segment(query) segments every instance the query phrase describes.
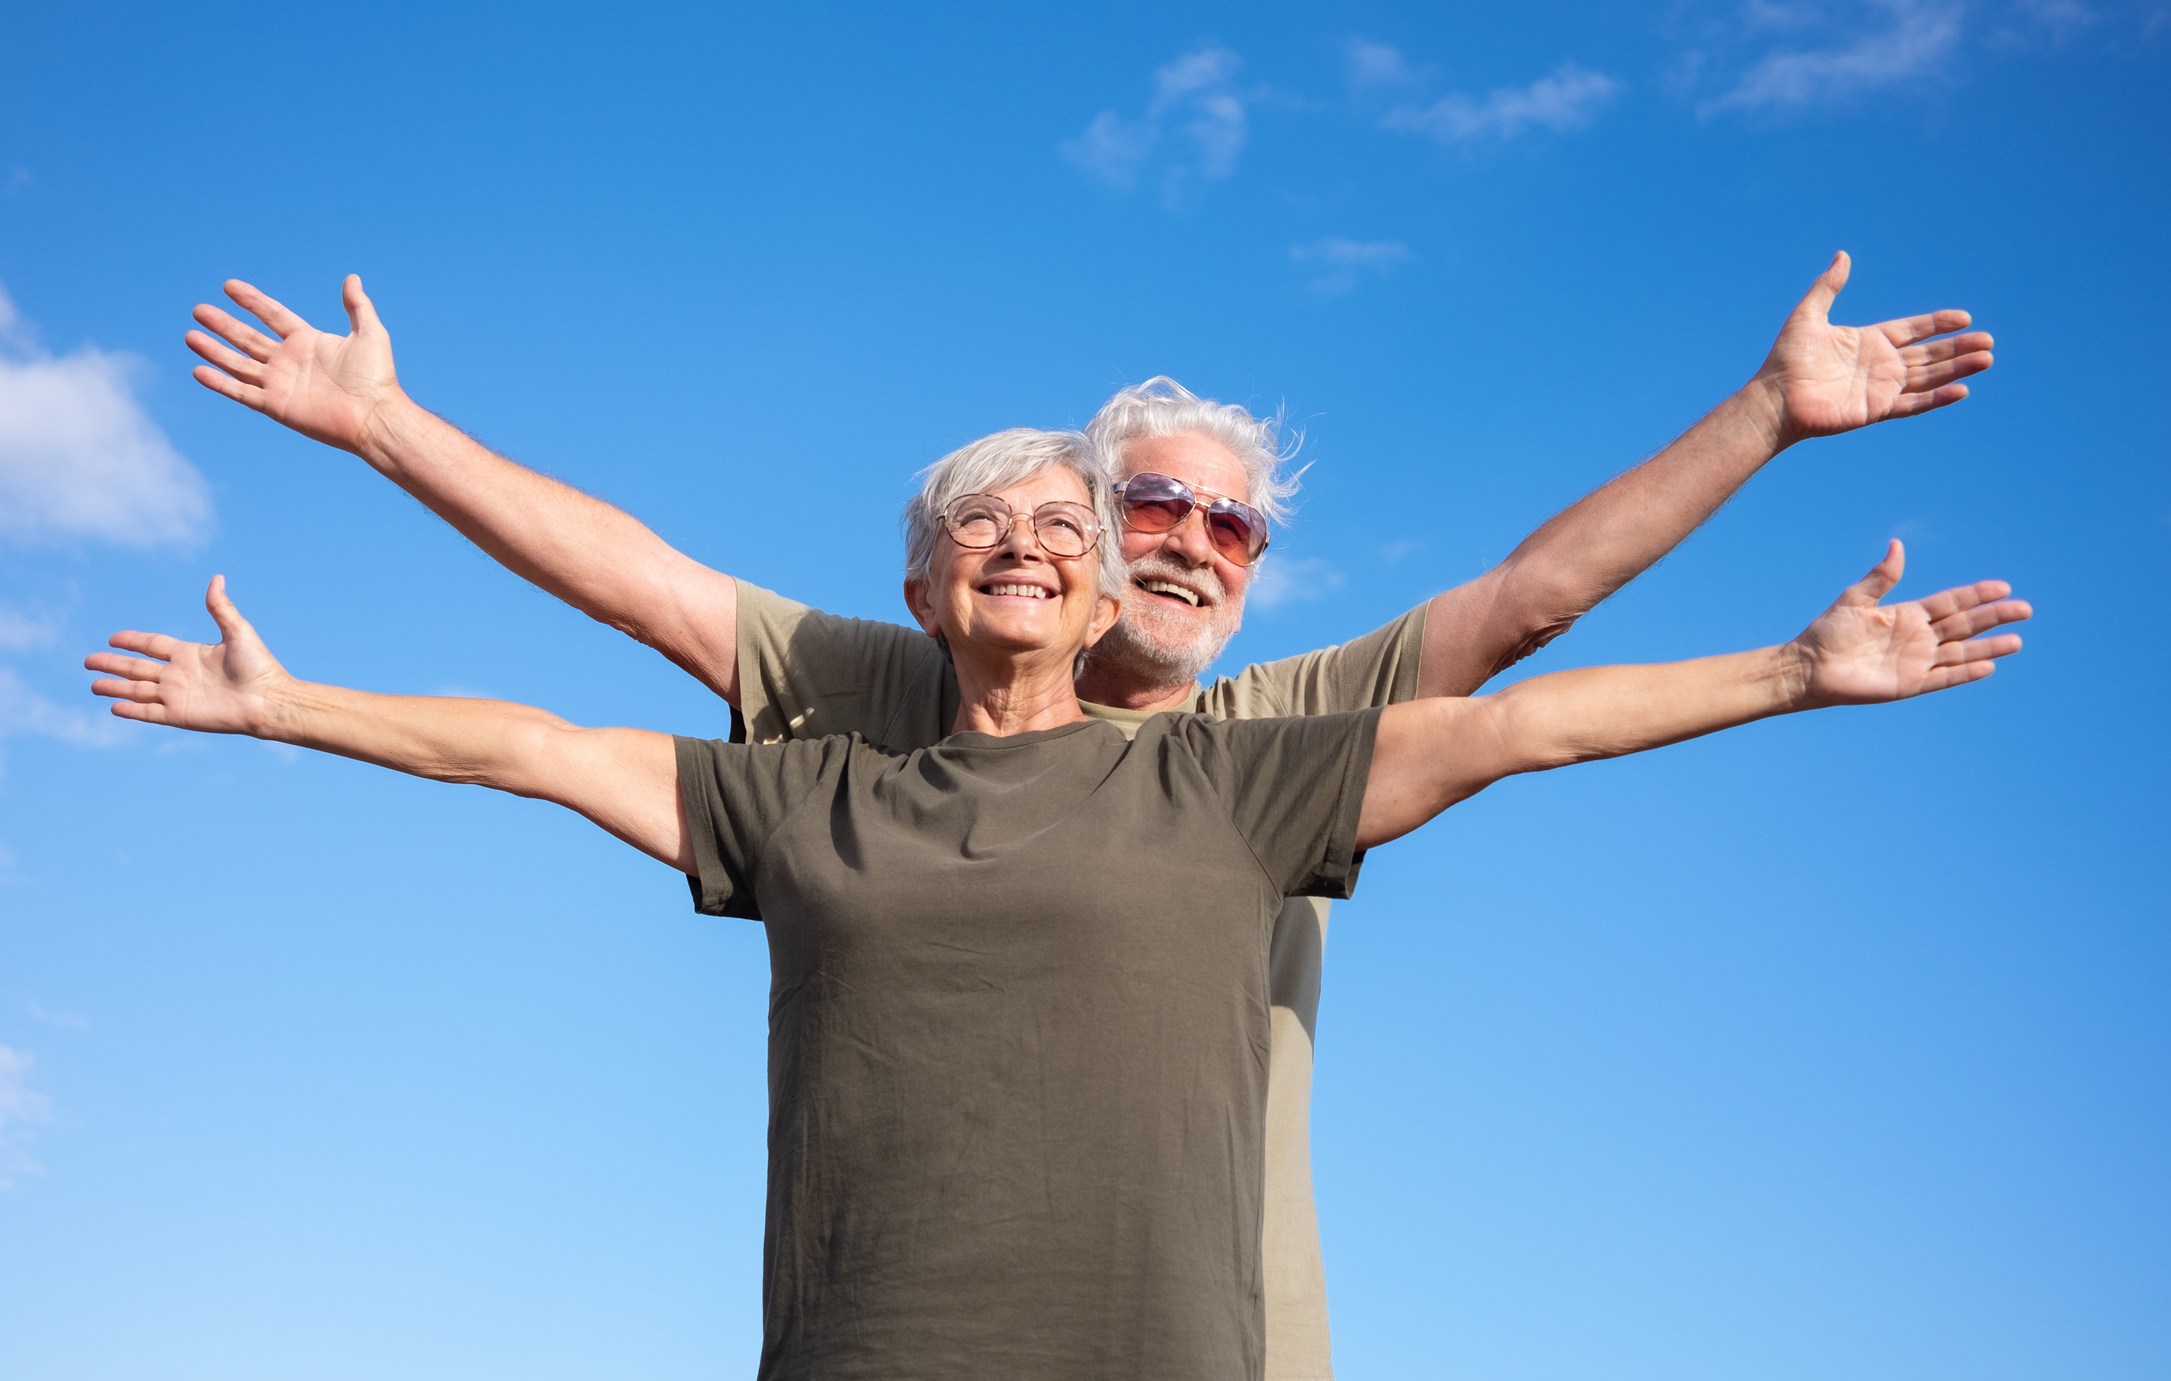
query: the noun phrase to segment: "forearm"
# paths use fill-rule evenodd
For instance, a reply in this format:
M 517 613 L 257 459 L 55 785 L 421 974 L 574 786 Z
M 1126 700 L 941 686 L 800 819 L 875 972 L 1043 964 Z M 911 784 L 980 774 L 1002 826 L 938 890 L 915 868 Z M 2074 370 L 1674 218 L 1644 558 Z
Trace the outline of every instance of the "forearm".
M 1707 519 L 1786 446 L 1779 409 L 1764 384 L 1752 381 L 1652 459 L 1620 476 L 1542 525 L 1486 576 L 1438 596 L 1428 609 L 1419 695 L 1466 695 L 1567 630 L 1578 619 L 1661 558 Z
M 1389 707 L 1382 716 L 1358 835 L 1361 848 L 1396 838 L 1502 778 L 1651 749 L 1808 706 L 1809 669 L 1799 646 L 1790 645 L 1671 664 L 1588 668 L 1536 677 L 1485 697 L 1438 697 Z
M 527 796 L 547 795 L 537 761 L 543 737 L 575 727 L 556 716 L 534 707 L 480 699 L 386 695 L 294 680 L 267 700 L 248 728 L 255 737 L 352 758 L 431 780 L 479 785 Z
M 477 785 L 563 805 L 659 860 L 690 873 L 694 867 L 678 799 L 675 752 L 669 735 L 631 729 L 584 729 L 536 707 L 479 699 L 382 695 L 314 683 L 291 682 L 268 700 L 249 730 L 257 737 L 336 754 L 433 780 Z
M 639 521 L 616 507 L 493 453 L 446 421 L 401 395 L 375 411 L 355 452 L 508 569 L 588 615 L 656 648 L 729 700 L 736 697 L 735 621 L 736 583 L 678 552 Z
M 1497 778 L 1652 749 L 1808 706 L 1809 667 L 1798 645 L 1787 645 L 1668 664 L 1596 667 L 1550 674 L 1524 681 L 1485 698 L 1497 723 L 1498 757 L 1488 765 Z

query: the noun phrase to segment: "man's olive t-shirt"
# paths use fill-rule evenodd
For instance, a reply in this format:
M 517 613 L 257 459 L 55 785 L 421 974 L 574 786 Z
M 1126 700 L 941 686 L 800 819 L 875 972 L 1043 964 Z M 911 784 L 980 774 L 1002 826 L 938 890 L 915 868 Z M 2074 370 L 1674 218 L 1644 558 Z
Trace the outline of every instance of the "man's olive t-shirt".
M 1260 1234 L 1270 1036 L 1268 966 L 1273 920 L 1287 894 L 1347 896 L 1362 861 L 1354 846 L 1378 712 L 1230 723 L 1180 713 L 1154 717 L 1131 739 L 1099 721 L 1003 738 L 965 732 L 906 754 L 877 749 L 857 735 L 752 746 L 678 739 L 679 788 L 699 869 L 692 887 L 701 912 L 763 920 L 771 952 L 769 1189 L 764 1271 L 763 1378 L 1257 1378 L 1264 1356 Z M 1111 867 L 1156 881 L 1152 908 L 1112 883 Z
M 955 678 L 936 644 L 917 628 L 826 614 L 740 579 L 738 589 L 739 733 L 758 744 L 852 732 L 900 751 L 931 744 L 949 734 L 959 707 Z M 1312 897 L 1291 897 L 1277 918 L 1271 949 L 1270 987 L 1275 1035 L 1268 1107 L 1264 1270 L 1267 1302 L 1267 1381 L 1327 1381 L 1332 1376 L 1324 1276 L 1310 1166 L 1309 1117 L 1312 1063 L 1328 903 Z M 1185 709 L 1225 720 L 1340 713 L 1407 701 L 1415 697 L 1426 610 L 1423 606 L 1352 642 L 1249 668 L 1199 691 Z M 1131 733 L 1150 716 L 1082 701 L 1083 711 Z

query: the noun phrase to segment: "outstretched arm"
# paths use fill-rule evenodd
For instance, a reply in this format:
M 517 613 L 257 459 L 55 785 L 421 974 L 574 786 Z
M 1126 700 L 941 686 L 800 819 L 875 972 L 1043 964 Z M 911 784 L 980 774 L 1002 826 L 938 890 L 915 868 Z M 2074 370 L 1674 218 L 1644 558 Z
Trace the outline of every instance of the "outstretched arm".
M 1947 590 L 1922 600 L 1879 606 L 1904 570 L 1904 550 L 1896 539 L 1881 562 L 1796 639 L 1780 647 L 1665 665 L 1590 668 L 1536 677 L 1486 697 L 1421 699 L 1384 710 L 1358 832 L 1359 848 L 1392 840 L 1503 777 L 1654 748 L 1766 717 L 1832 705 L 1882 703 L 1961 685 L 1991 675 L 1994 659 L 2020 650 L 2016 634 L 1975 635 L 2031 616 L 2026 602 L 2008 598 L 2010 587 L 1995 580 Z
M 1828 311 L 1850 275 L 1850 258 L 1842 251 L 1794 309 L 1757 376 L 1667 448 L 1548 521 L 1487 574 L 1435 598 L 1428 610 L 1419 696 L 1464 695 L 1548 642 L 1680 543 L 1772 458 L 1796 442 L 1923 412 L 1962 400 L 1970 390 L 1961 380 L 1991 367 L 1992 338 L 1982 331 L 1931 339 L 1969 326 L 1969 313 L 1950 309 L 1859 328 L 1832 325 Z
M 692 874 L 696 867 L 679 805 L 674 744 L 669 735 L 629 729 L 582 729 L 536 708 L 487 700 L 379 695 L 299 681 L 286 672 L 225 594 L 223 577 L 213 577 L 205 602 L 222 635 L 218 644 L 189 643 L 169 636 L 129 631 L 114 634 L 111 645 L 135 656 L 103 651 L 86 658 L 85 668 L 109 674 L 91 685 L 93 693 L 115 699 L 112 711 L 119 717 L 205 732 L 241 734 L 334 753 L 435 780 L 481 785 L 566 806 L 659 860 Z
M 270 328 L 259 331 L 218 307 L 200 304 L 193 315 L 207 331 L 190 331 L 185 342 L 208 363 L 193 370 L 199 383 L 316 440 L 355 453 L 430 508 L 508 569 L 593 617 L 649 644 L 733 703 L 737 703 L 736 586 L 732 579 L 682 555 L 629 514 L 496 454 L 406 397 L 397 380 L 388 336 L 355 274 L 342 286 L 351 334 L 339 337 L 316 330 L 282 304 L 238 279 L 224 285 L 228 296 Z

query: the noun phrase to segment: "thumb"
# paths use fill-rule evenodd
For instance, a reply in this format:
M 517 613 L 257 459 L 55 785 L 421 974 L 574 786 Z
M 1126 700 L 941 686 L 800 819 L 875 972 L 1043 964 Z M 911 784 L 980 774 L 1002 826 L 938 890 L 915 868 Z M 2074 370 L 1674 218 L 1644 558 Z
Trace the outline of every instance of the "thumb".
M 223 641 L 233 643 L 254 635 L 254 630 L 244 618 L 226 593 L 223 574 L 213 576 L 207 591 L 206 607 L 218 627 Z
M 1851 272 L 1851 260 L 1845 250 L 1837 251 L 1832 262 L 1813 284 L 1798 308 L 1797 312 L 1806 312 L 1820 322 L 1827 320 L 1832 304 L 1847 282 Z
M 382 333 L 383 328 L 370 299 L 363 288 L 359 274 L 348 274 L 343 283 L 343 304 L 349 317 L 351 328 L 357 333 L 365 332 Z
M 1885 557 L 1865 575 L 1863 579 L 1852 586 L 1842 595 L 1839 604 L 1861 607 L 1873 607 L 1896 586 L 1904 572 L 1905 559 L 1904 546 L 1898 538 L 1890 540 Z

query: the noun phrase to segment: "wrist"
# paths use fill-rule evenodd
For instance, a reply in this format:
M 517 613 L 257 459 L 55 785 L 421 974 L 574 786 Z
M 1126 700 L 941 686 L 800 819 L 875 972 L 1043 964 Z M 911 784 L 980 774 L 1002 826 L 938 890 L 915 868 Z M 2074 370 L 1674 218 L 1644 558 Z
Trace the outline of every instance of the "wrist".
M 352 451 L 380 471 L 388 473 L 399 467 L 401 455 L 412 447 L 406 441 L 414 434 L 418 420 L 433 416 L 410 399 L 395 381 L 367 410 L 357 431 Z
M 1784 387 L 1766 372 L 1762 371 L 1738 391 L 1733 400 L 1741 409 L 1745 419 L 1763 439 L 1769 456 L 1774 457 L 1800 439 L 1788 426 Z
M 1771 675 L 1777 687 L 1781 706 L 1777 713 L 1790 713 L 1817 708 L 1819 703 L 1815 696 L 1815 675 L 1816 657 L 1812 650 L 1797 639 L 1772 649 Z
M 295 744 L 303 743 L 303 726 L 308 714 L 308 691 L 312 688 L 282 671 L 275 680 L 255 693 L 253 705 L 245 720 L 244 733 L 265 741 Z

